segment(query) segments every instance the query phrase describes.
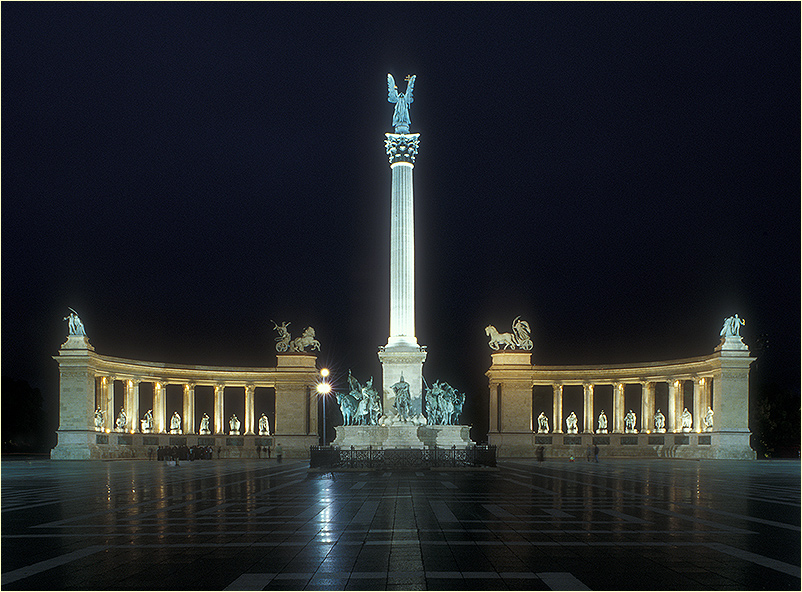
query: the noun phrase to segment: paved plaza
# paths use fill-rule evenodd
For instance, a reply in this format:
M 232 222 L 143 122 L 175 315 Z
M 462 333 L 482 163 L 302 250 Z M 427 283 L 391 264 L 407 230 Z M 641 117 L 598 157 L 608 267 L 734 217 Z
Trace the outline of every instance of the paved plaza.
M 7 590 L 323 590 L 509 590 L 669 590 L 800 589 L 800 462 L 791 461 L 602 460 L 598 463 L 518 459 L 500 460 L 498 470 L 443 470 L 307 473 L 307 461 L 265 459 L 182 462 L 179 467 L 141 460 L 66 462 L 3 459 L 2 466 L 2 589 Z

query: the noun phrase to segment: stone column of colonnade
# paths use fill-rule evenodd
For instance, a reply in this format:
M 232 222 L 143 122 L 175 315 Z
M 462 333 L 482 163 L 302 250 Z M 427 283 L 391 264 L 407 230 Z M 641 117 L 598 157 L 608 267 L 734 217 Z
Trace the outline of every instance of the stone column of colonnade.
M 165 392 L 166 384 L 158 381 L 153 383 L 154 392 L 153 397 L 153 430 L 157 433 L 164 433 L 167 427 L 166 416 L 166 399 Z
M 183 433 L 188 434 L 195 434 L 195 384 L 191 383 L 184 384 L 183 395 L 183 408 L 182 412 L 183 422 Z
M 139 388 L 140 380 L 130 379 L 125 381 L 125 410 L 127 417 L 127 422 L 126 431 L 133 433 L 139 430 L 138 422 L 139 414 Z
M 641 409 L 641 414 L 640 431 L 649 431 L 654 429 L 654 423 L 653 419 L 656 412 L 655 405 L 655 382 L 643 382 L 642 384 Z
M 114 406 L 114 376 L 110 376 L 108 377 L 102 377 L 102 393 L 101 397 L 102 401 L 101 408 L 104 413 L 104 426 L 105 430 L 110 431 L 114 429 L 115 418 L 116 416 Z
M 255 385 L 246 385 L 245 390 L 245 409 L 244 428 L 243 433 L 246 435 L 250 435 L 254 434 L 254 401 Z
M 583 405 L 584 413 L 584 427 L 583 431 L 587 433 L 594 433 L 594 385 L 587 383 L 583 385 L 584 389 Z
M 553 416 L 554 420 L 553 431 L 555 433 L 562 433 L 562 420 L 563 398 L 563 384 L 553 384 Z
M 619 382 L 613 384 L 613 427 L 612 432 L 619 433 L 624 433 L 624 416 L 626 412 L 624 408 L 625 403 L 624 392 L 624 384 Z
M 224 415 L 224 393 L 225 385 L 221 384 L 217 384 L 214 388 L 214 425 L 213 432 L 219 434 L 223 434 L 227 432 Z

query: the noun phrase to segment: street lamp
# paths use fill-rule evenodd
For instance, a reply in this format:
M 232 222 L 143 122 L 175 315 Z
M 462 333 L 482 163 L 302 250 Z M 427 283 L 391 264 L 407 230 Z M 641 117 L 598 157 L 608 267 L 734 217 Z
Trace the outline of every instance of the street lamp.
M 331 384 L 325 379 L 329 376 L 329 371 L 326 367 L 320 370 L 320 374 L 323 379 L 322 381 L 318 383 L 316 388 L 318 393 L 322 398 L 323 426 L 323 438 L 322 436 L 323 446 L 326 446 L 326 398 L 332 389 Z

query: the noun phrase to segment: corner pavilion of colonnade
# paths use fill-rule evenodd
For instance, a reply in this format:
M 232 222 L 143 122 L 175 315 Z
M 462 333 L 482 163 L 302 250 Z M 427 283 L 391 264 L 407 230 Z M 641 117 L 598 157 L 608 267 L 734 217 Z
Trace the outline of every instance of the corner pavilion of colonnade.
M 740 335 L 725 335 L 712 354 L 696 358 L 624 365 L 568 366 L 541 366 L 531 364 L 531 353 L 524 351 L 499 351 L 492 354 L 492 365 L 488 371 L 490 394 L 489 427 L 488 442 L 497 446 L 499 456 L 532 456 L 541 445 L 547 457 L 584 456 L 588 445 L 598 445 L 602 455 L 620 456 L 741 459 L 753 459 L 757 456 L 750 447 L 749 416 L 749 367 L 754 360 Z M 612 385 L 612 398 L 605 397 L 604 409 L 609 421 L 606 431 L 598 429 L 599 402 L 595 392 L 603 385 Z M 658 431 L 655 426 L 656 392 L 661 383 L 667 384 L 667 405 L 659 410 L 665 419 L 665 429 Z M 551 386 L 551 401 L 548 409 L 533 408 L 533 389 Z M 575 409 L 565 407 L 564 392 L 568 386 L 582 389 L 582 405 Z M 566 433 L 566 419 L 573 411 L 578 417 L 575 433 Z M 635 429 L 625 429 L 625 414 L 631 410 L 637 414 Z M 625 406 L 625 392 L 637 398 L 639 390 L 641 405 Z M 536 412 L 547 416 L 548 430 L 539 429 Z M 693 420 L 690 427 L 683 427 L 682 415 L 686 407 Z M 708 409 L 712 409 L 712 426 L 705 425 L 704 418 L 709 416 Z M 686 405 L 692 385 L 692 403 Z
M 315 388 L 319 379 L 315 355 L 303 352 L 277 353 L 277 366 L 273 368 L 248 368 L 178 365 L 123 359 L 97 354 L 85 335 L 70 334 L 55 358 L 60 366 L 60 420 L 57 445 L 50 454 L 52 459 L 147 458 L 148 450 L 161 446 L 211 446 L 225 457 L 257 457 L 256 446 L 274 446 L 280 443 L 286 457 L 308 457 L 310 447 L 318 443 L 318 412 Z M 255 390 L 260 387 L 275 388 L 275 421 L 270 423 L 269 434 L 260 434 L 254 408 Z M 230 419 L 225 411 L 225 387 L 244 387 L 244 416 L 241 420 L 239 434 L 231 434 Z M 213 416 L 209 417 L 209 434 L 199 434 L 200 419 L 195 408 L 195 386 L 214 386 Z M 180 429 L 172 430 L 167 407 L 166 386 L 183 385 L 183 400 Z M 152 429 L 142 432 L 141 417 L 150 409 L 140 409 L 139 385 L 152 382 Z M 114 408 L 115 383 L 124 385 L 123 410 L 127 419 L 125 429 L 119 429 L 115 420 L 119 415 Z M 98 408 L 103 413 L 96 426 L 95 414 Z

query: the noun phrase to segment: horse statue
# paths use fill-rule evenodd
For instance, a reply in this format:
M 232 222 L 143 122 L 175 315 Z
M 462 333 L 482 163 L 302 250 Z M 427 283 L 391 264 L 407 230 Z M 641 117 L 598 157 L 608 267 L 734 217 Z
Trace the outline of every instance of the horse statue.
M 359 401 L 350 393 L 342 393 L 338 392 L 336 396 L 343 416 L 344 426 L 353 425 L 356 419 L 358 418 L 357 413 L 359 405 Z
M 311 346 L 312 349 L 320 351 L 320 345 L 319 341 L 315 339 L 315 330 L 310 326 L 303 330 L 302 336 L 295 339 L 291 342 L 291 351 L 303 352 L 306 347 Z
M 489 346 L 494 350 L 499 350 L 500 346 L 503 345 L 504 349 L 516 347 L 515 337 L 510 333 L 499 333 L 497 329 L 492 325 L 488 325 L 485 329 L 485 333 L 490 339 Z

